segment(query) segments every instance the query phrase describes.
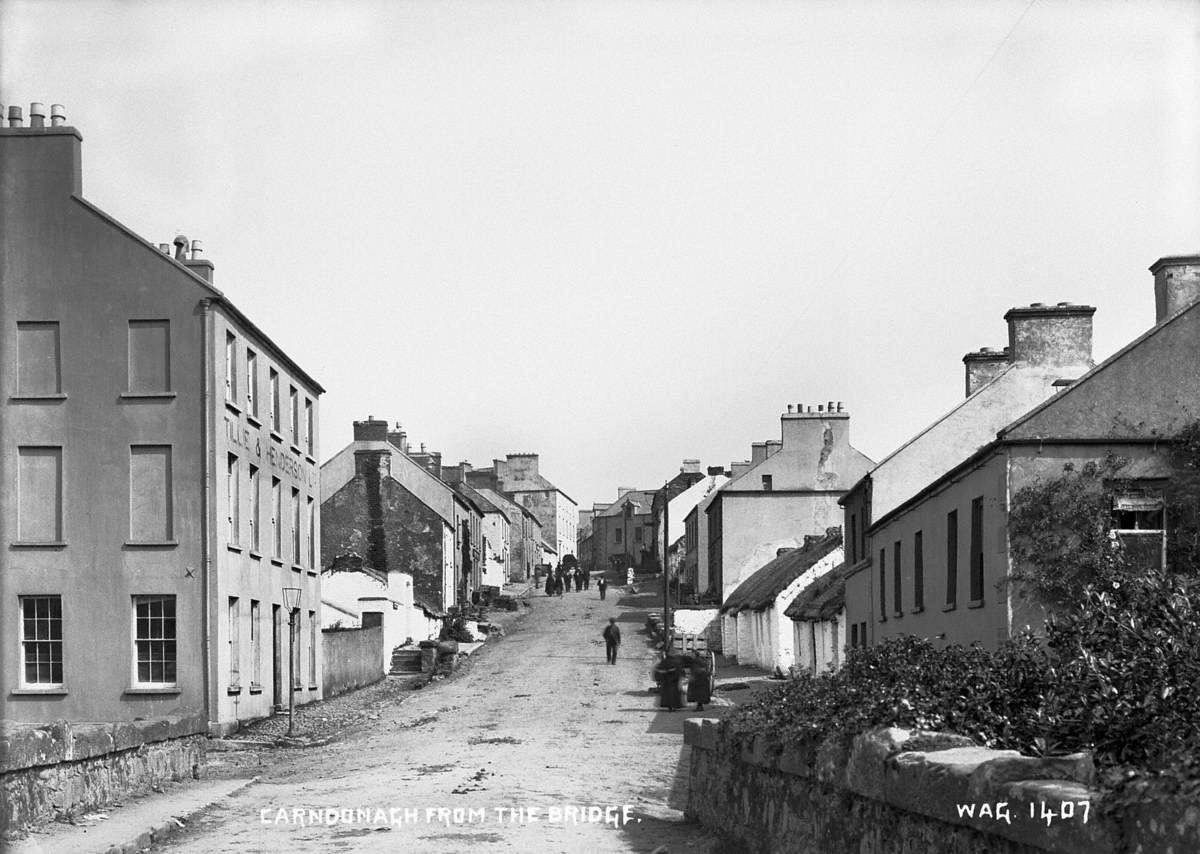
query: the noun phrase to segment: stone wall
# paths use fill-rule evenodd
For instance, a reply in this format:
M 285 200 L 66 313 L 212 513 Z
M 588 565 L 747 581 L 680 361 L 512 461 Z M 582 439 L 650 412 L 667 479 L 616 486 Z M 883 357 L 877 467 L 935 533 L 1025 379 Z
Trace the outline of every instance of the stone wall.
M 323 679 L 323 697 L 327 699 L 350 690 L 377 682 L 384 677 L 384 630 L 382 626 L 340 630 L 326 629 L 322 631 Z
M 182 714 L 152 720 L 110 723 L 71 723 L 61 721 L 45 724 L 0 723 L 0 834 L 15 832 L 49 820 L 102 806 L 130 795 L 142 794 L 164 783 L 198 776 L 205 760 L 207 723 L 201 714 Z
M 1090 755 L 1082 754 L 1044 760 L 980 748 L 962 736 L 886 728 L 856 737 L 848 748 L 832 741 L 782 745 L 761 735 L 747 741 L 731 737 L 718 719 L 692 719 L 685 722 L 685 743 L 691 747 L 687 816 L 739 843 L 747 852 L 812 852 L 818 854 L 903 854 L 928 851 L 969 851 L 981 854 L 1030 854 L 1047 851 L 1068 854 L 1166 854 L 1200 850 L 1200 812 L 1192 802 L 1160 803 L 1127 813 L 1121 821 L 1101 814 Z

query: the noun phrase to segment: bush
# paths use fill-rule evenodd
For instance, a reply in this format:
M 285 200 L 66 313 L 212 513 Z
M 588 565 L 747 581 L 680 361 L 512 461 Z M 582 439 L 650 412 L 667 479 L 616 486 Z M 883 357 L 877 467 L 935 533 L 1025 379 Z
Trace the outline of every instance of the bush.
M 1091 749 L 1109 786 L 1124 786 L 1134 779 L 1151 780 L 1161 789 L 1175 791 L 1200 787 L 1200 624 L 1200 580 L 1155 569 L 1141 575 L 1085 587 L 1077 607 L 1048 621 L 1044 638 L 1022 635 L 989 652 L 976 646 L 935 648 L 930 641 L 909 637 L 891 638 L 871 648 L 849 650 L 841 669 L 815 677 L 802 672 L 729 718 L 734 733 L 773 733 L 783 741 L 834 736 L 846 740 L 870 728 L 887 725 L 948 731 L 966 735 L 987 747 L 1016 749 L 1034 755 Z

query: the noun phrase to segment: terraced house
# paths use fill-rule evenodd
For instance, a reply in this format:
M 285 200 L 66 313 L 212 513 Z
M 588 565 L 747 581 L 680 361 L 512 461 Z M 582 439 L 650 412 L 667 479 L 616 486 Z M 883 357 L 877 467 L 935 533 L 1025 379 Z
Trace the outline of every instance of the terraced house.
M 164 773 L 190 773 L 199 736 L 228 730 L 281 708 L 291 659 L 300 703 L 320 698 L 320 664 L 314 615 L 320 602 L 317 431 L 320 385 L 213 285 L 213 267 L 186 238 L 154 246 L 87 201 L 82 192 L 81 133 L 53 106 L 48 124 L 41 104 L 33 104 L 27 128 L 17 106 L 0 132 L 0 317 L 4 394 L 0 407 L 0 474 L 7 497 L 0 512 L 0 573 L 2 710 L 9 750 L 3 769 L 5 790 L 27 793 L 8 802 L 7 820 L 21 822 L 51 807 L 36 792 L 55 790 L 53 770 L 39 784 L 20 788 L 21 778 L 40 773 L 21 758 L 20 744 L 50 721 L 63 721 L 62 751 L 39 754 L 38 763 L 80 766 L 151 743 L 132 763 L 127 781 L 133 789 Z M 99 785 L 76 790 L 59 786 L 53 798 L 95 797 Z M 291 616 L 299 622 L 288 653 Z

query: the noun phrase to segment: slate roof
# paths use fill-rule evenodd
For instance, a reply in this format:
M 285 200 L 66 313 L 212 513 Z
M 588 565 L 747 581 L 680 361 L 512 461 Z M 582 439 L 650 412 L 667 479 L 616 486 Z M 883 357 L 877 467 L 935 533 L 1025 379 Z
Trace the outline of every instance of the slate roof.
M 841 528 L 830 528 L 826 535 L 802 548 L 788 551 L 769 562 L 739 585 L 729 596 L 721 609 L 722 613 L 736 614 L 744 610 L 758 611 L 768 607 L 796 579 L 842 545 Z
M 793 620 L 814 621 L 829 620 L 836 616 L 845 606 L 846 579 L 851 568 L 850 564 L 842 563 L 806 587 L 785 611 L 785 615 Z
M 634 503 L 634 515 L 650 515 L 655 491 L 653 490 L 632 490 L 619 498 L 603 510 L 598 512 L 596 516 L 607 517 L 613 517 L 622 515 L 625 504 Z

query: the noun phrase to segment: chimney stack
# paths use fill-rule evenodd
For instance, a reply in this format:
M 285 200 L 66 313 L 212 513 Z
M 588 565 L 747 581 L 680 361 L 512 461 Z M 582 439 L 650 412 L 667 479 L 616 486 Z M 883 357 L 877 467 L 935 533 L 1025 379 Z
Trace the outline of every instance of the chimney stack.
M 1076 366 L 1092 364 L 1092 318 L 1095 312 L 1095 307 L 1062 302 L 1052 306 L 1040 303 L 1010 309 L 1004 316 L 1009 328 L 1009 351 L 1012 362 L 1040 366 Z
M 184 251 L 186 255 L 182 262 L 187 268 L 210 284 L 213 282 L 213 276 L 214 266 L 211 261 L 200 257 L 202 251 L 200 241 L 192 240 L 189 245 L 182 235 L 176 238 L 177 253 L 176 257 L 179 258 L 179 242 L 181 238 L 185 241 Z
M 1154 288 L 1156 315 L 1156 325 L 1200 299 L 1200 255 L 1188 255 L 1184 256 L 1167 256 L 1156 261 L 1149 269 L 1154 276 Z
M 984 347 L 977 351 L 967 353 L 962 360 L 965 366 L 965 393 L 968 398 L 980 388 L 1000 374 L 1011 362 L 1011 354 L 1008 348 L 999 349 L 988 347 Z
M 383 420 L 378 420 L 369 415 L 366 420 L 353 422 L 353 431 L 354 441 L 387 441 L 387 422 Z
M 387 440 L 402 452 L 408 453 L 406 434 L 399 422 L 396 422 L 393 430 L 387 433 Z
M 692 473 L 699 474 L 701 470 L 700 467 L 700 459 L 683 459 L 680 471 L 681 473 L 690 474 Z
M 755 466 L 764 461 L 767 457 L 767 444 L 765 441 L 752 443 L 751 450 L 751 455 L 750 462 L 751 466 Z
M 706 470 L 708 476 L 713 477 L 718 476 L 722 476 L 726 473 L 724 467 L 720 466 L 709 466 Z
M 766 457 L 769 458 L 782 449 L 782 440 L 769 440 L 765 443 L 766 447 Z

